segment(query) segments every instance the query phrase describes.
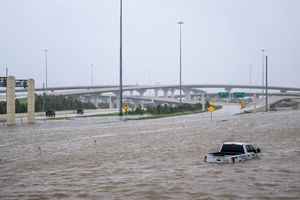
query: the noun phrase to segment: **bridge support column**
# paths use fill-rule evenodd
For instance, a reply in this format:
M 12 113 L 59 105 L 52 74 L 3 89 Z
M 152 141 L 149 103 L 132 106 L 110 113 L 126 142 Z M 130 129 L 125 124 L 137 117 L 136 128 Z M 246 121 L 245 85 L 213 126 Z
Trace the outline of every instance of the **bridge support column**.
M 15 77 L 11 76 L 10 75 L 7 79 L 6 97 L 7 99 L 7 124 L 8 126 L 15 125 L 16 123 L 15 106 L 15 88 L 16 82 Z
M 174 98 L 175 98 L 175 89 L 173 89 L 175 88 L 171 89 L 171 97 Z
M 167 98 L 168 97 L 168 93 L 169 89 L 163 89 L 163 94 L 164 98 Z
M 158 97 L 158 92 L 159 90 L 158 89 L 154 89 L 154 96 L 157 97 Z
M 97 95 L 93 95 L 89 97 L 89 102 L 91 103 L 96 107 L 97 107 L 98 97 Z
M 133 92 L 135 91 L 131 90 L 130 91 L 130 96 L 133 96 Z
M 116 97 L 116 108 L 118 108 L 119 110 L 120 106 L 120 96 L 119 92 L 114 92 L 114 94 Z
M 28 89 L 27 100 L 27 119 L 28 123 L 34 123 L 35 121 L 35 86 L 34 81 L 33 79 L 29 79 L 28 82 L 28 86 L 27 91 Z
M 144 96 L 144 95 L 146 91 L 147 90 L 138 90 L 139 96 L 142 96 L 140 97 Z
M 98 105 L 100 101 L 101 95 L 96 95 L 95 98 L 94 102 L 95 100 L 95 105 L 97 109 L 98 107 Z
M 191 100 L 191 90 L 189 89 L 184 89 L 184 93 L 186 101 L 187 100 Z
M 232 92 L 231 94 L 232 88 L 225 88 L 225 91 L 228 92 L 228 102 L 231 102 L 232 100 Z
M 112 101 L 112 96 L 109 96 L 109 108 L 112 109 L 114 108 L 113 99 Z

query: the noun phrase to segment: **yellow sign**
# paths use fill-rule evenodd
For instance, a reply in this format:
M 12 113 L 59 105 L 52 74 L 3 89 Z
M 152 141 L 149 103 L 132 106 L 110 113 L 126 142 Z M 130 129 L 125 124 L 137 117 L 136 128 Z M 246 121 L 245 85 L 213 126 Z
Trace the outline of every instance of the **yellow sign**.
M 208 107 L 208 112 L 214 112 L 216 110 L 215 107 L 211 106 Z
M 128 113 L 129 109 L 128 104 L 125 104 L 123 108 L 124 112 L 127 113 Z
M 241 101 L 240 104 L 240 108 L 243 109 L 246 107 L 246 103 L 243 101 Z

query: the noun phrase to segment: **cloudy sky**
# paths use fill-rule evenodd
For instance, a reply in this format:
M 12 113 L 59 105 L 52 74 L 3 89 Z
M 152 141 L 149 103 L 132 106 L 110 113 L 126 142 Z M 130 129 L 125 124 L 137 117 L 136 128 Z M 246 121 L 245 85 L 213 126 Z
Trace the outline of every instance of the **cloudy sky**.
M 262 60 L 261 49 L 265 48 L 269 57 L 270 77 L 270 85 L 276 85 L 300 87 L 300 16 L 299 12 L 300 0 L 124 0 L 124 84 L 174 84 L 178 82 L 179 29 L 177 24 L 178 20 L 184 20 L 183 31 L 183 82 L 187 84 L 193 83 L 262 84 Z M 9 73 L 19 78 L 35 78 L 38 86 L 42 86 L 45 75 L 44 54 L 43 49 L 48 48 L 49 86 L 78 85 L 91 85 L 91 64 L 94 65 L 94 85 L 118 83 L 119 51 L 119 0 L 0 0 L 0 76 L 5 73 L 5 64 L 9 69 Z

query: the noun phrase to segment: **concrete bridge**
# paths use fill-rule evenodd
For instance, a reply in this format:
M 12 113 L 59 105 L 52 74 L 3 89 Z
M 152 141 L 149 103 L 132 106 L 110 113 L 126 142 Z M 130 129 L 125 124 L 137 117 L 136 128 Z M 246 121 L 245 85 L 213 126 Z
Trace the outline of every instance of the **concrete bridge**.
M 234 89 L 241 89 L 262 90 L 266 88 L 259 85 L 245 85 L 223 84 L 187 84 L 182 86 L 182 90 L 190 91 L 196 89 L 224 89 L 229 92 Z M 69 91 L 74 91 L 72 92 L 79 91 L 88 93 L 95 92 L 107 93 L 110 92 L 119 92 L 119 88 L 118 85 L 103 85 L 101 86 L 82 86 L 60 87 L 49 87 L 47 91 L 53 92 L 62 91 L 66 92 Z M 166 91 L 179 90 L 179 85 L 125 85 L 123 89 L 125 91 L 136 91 L 140 93 L 143 93 L 148 90 L 159 90 Z M 273 86 L 269 86 L 268 89 L 278 91 L 282 93 L 291 92 L 300 92 L 300 88 L 295 87 Z M 44 92 L 46 88 L 37 88 L 36 91 L 39 92 Z M 26 89 L 17 89 L 16 92 L 26 92 Z M 0 93 L 5 93 L 5 90 L 0 90 Z
M 82 86 L 60 87 L 50 87 L 46 92 L 44 88 L 37 88 L 35 93 L 40 94 L 45 93 L 52 95 L 56 95 L 73 96 L 79 98 L 84 101 L 88 101 L 96 104 L 104 100 L 110 104 L 110 107 L 114 107 L 118 106 L 119 88 L 117 85 L 104 85 L 100 86 Z M 139 102 L 144 101 L 148 101 L 174 104 L 178 103 L 179 85 L 125 85 L 123 88 L 125 98 Z M 259 96 L 264 96 L 264 93 L 260 92 L 265 88 L 259 85 L 242 85 L 220 84 L 186 84 L 182 86 L 184 102 L 189 103 L 194 103 L 195 97 L 199 103 L 199 101 L 204 102 L 207 95 L 216 96 L 218 93 L 208 93 L 204 90 L 211 89 L 221 89 L 231 93 L 233 89 L 243 90 L 247 90 L 246 94 L 251 95 L 255 94 Z M 300 96 L 300 88 L 279 86 L 269 86 L 270 95 L 275 96 Z M 25 89 L 16 89 L 17 96 L 23 96 L 21 95 L 27 91 Z M 0 100 L 2 92 L 2 100 L 5 90 L 0 90 Z M 253 90 L 250 93 L 249 90 Z M 152 92 L 152 95 L 148 94 Z

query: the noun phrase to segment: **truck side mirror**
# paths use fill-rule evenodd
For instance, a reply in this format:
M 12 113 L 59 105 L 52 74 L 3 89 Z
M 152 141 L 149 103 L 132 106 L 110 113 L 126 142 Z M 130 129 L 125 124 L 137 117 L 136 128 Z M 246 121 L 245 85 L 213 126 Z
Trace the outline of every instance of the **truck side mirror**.
M 259 148 L 257 148 L 256 151 L 256 153 L 261 153 L 261 149 Z

